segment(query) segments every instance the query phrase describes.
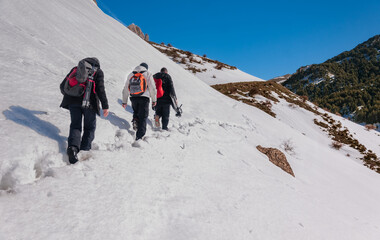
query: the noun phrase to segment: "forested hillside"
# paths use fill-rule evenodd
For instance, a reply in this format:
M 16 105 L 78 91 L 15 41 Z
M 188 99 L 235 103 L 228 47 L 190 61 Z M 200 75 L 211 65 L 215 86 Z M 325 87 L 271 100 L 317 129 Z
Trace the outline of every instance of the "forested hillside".
M 283 84 L 291 90 L 299 95 L 304 95 L 308 96 L 310 100 L 334 113 L 338 113 L 350 118 L 357 122 L 364 123 L 380 123 L 380 35 L 376 35 L 365 42 L 359 45 L 352 50 L 344 52 L 332 58 L 321 64 L 315 64 L 301 68 L 286 81 Z

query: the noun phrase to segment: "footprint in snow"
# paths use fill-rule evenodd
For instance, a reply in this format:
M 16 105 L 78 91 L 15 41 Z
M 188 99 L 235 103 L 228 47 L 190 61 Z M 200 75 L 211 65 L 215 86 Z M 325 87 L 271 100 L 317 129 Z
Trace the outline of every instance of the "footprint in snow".
M 93 155 L 91 151 L 82 151 L 84 150 L 80 151 L 78 154 L 78 157 L 79 161 L 85 161 L 93 158 Z
M 132 147 L 144 149 L 143 148 L 149 143 L 145 140 L 140 139 L 136 141 L 135 140 L 132 144 L 131 143 Z

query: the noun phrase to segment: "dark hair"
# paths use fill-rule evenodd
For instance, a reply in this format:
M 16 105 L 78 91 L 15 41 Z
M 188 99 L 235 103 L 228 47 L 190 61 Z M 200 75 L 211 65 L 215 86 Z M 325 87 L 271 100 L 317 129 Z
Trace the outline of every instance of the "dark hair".
M 164 67 L 163 67 L 160 72 L 163 73 L 167 73 L 169 71 Z
M 142 66 L 146 68 L 148 71 L 148 64 L 147 64 L 144 62 L 139 65 Z

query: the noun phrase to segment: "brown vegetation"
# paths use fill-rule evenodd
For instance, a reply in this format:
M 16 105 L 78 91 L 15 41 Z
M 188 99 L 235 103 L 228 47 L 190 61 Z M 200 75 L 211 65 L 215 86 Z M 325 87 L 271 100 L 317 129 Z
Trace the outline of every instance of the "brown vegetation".
M 314 123 L 318 125 L 327 131 L 334 141 L 332 146 L 337 149 L 339 149 L 342 147 L 336 148 L 339 144 L 345 144 L 358 151 L 364 156 L 360 159 L 364 161 L 364 165 L 373 170 L 380 173 L 380 160 L 375 153 L 368 149 L 350 134 L 347 128 L 342 128 L 342 124 L 336 121 L 330 116 L 326 113 L 322 115 L 322 117 L 324 122 L 320 122 L 314 118 Z
M 282 143 L 282 145 L 283 149 L 287 152 L 291 154 L 294 154 L 294 148 L 293 144 L 290 139 L 286 140 Z
M 376 125 L 372 124 L 368 124 L 366 125 L 365 126 L 366 130 L 368 131 L 377 129 Z
M 192 72 L 194 74 L 198 72 L 208 71 L 206 70 L 208 69 L 199 69 L 195 67 L 188 65 L 187 66 L 185 69 Z
M 334 141 L 335 142 L 332 142 L 331 146 L 335 149 L 339 150 L 343 145 L 342 143 Z
M 305 103 L 308 99 L 308 97 L 306 96 L 300 96 L 300 97 L 303 103 L 304 102 Z
M 195 62 L 199 64 L 203 64 L 202 63 L 201 61 L 195 61 L 193 57 L 194 54 L 189 51 L 185 51 L 180 49 L 173 48 L 173 46 L 169 43 L 167 44 L 168 48 L 163 49 L 161 43 L 161 48 L 159 44 L 153 42 L 149 42 L 151 45 L 161 52 L 170 57 L 174 60 L 174 58 L 179 58 L 181 54 L 186 55 L 190 62 Z M 203 56 L 197 56 L 200 58 L 205 62 L 215 64 L 215 68 L 219 70 L 224 69 L 222 68 L 233 70 L 237 69 L 236 67 L 220 62 L 216 60 L 209 59 L 205 53 Z M 191 60 L 189 59 L 192 58 Z
M 303 98 L 291 92 L 281 85 L 271 81 L 264 82 L 246 82 L 222 84 L 212 86 L 213 88 L 230 97 L 237 100 L 256 107 L 276 118 L 276 114 L 272 110 L 272 104 L 275 104 L 280 101 L 275 97 L 273 93 L 277 93 L 278 97 L 288 101 L 290 107 L 298 106 L 312 112 L 316 115 L 322 117 L 321 121 L 314 119 L 314 123 L 322 128 L 326 132 L 327 132 L 334 142 L 336 142 L 336 146 L 345 144 L 358 151 L 364 156 L 362 158 L 364 165 L 377 172 L 380 173 L 380 159 L 371 150 L 367 150 L 367 148 L 351 135 L 347 128 L 343 128 L 341 123 L 339 121 L 335 121 L 327 112 L 323 114 L 319 112 L 317 107 L 309 105 L 306 98 Z M 254 96 L 256 95 L 260 95 L 268 99 L 267 101 L 257 101 Z

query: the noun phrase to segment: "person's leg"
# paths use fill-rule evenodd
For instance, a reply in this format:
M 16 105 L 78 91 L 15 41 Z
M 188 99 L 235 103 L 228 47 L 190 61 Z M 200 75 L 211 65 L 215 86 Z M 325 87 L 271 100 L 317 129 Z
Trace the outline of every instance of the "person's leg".
M 138 140 L 142 138 L 145 134 L 146 132 L 146 128 L 147 122 L 146 122 L 149 112 L 149 98 L 143 97 L 142 96 L 139 100 L 140 104 L 139 102 L 138 119 L 139 119 L 138 124 L 138 129 L 136 135 L 136 140 Z
M 81 141 L 82 123 L 82 109 L 80 105 L 70 105 L 69 108 L 71 120 L 70 129 L 68 140 L 68 147 L 74 146 L 75 147 L 79 150 Z
M 155 115 L 158 115 L 160 118 L 162 115 L 162 103 L 158 102 L 157 103 L 156 108 Z
M 138 106 L 139 102 L 138 99 L 134 98 L 130 98 L 132 104 L 133 114 L 133 119 L 137 119 L 138 117 L 138 109 L 139 111 Z
M 78 161 L 77 154 L 79 151 L 80 143 L 81 139 L 82 121 L 82 109 L 80 105 L 70 105 L 69 108 L 71 120 L 70 129 L 68 140 L 68 145 L 67 152 L 69 159 L 70 164 L 74 164 Z
M 84 114 L 84 132 L 82 138 L 80 149 L 81 150 L 90 150 L 91 148 L 91 144 L 94 139 L 95 135 L 96 125 L 96 112 L 92 109 L 88 108 L 83 110 Z
M 166 130 L 168 129 L 167 127 L 169 122 L 170 110 L 170 106 L 172 105 L 168 104 L 164 104 L 162 107 L 162 129 Z
M 132 125 L 134 130 L 136 131 L 138 126 L 138 121 L 139 105 L 139 99 L 137 98 L 131 98 L 133 113 Z
M 159 119 L 161 118 L 162 114 L 162 105 L 159 101 L 156 106 L 155 117 L 154 115 L 155 123 L 155 127 L 159 128 L 160 127 L 160 123 Z

